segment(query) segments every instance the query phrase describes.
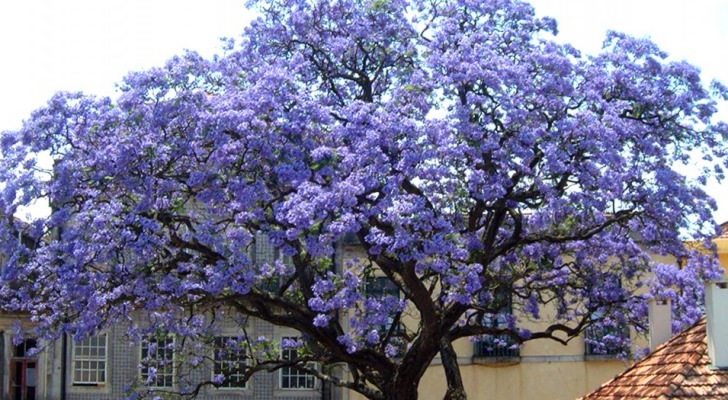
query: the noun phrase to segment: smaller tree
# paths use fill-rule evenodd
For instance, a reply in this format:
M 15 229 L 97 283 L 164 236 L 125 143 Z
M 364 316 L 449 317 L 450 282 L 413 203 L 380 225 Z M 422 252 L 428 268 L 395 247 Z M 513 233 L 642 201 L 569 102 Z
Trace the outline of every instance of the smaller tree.
M 163 67 L 127 75 L 117 101 L 61 92 L 16 131 L 2 134 L 1 206 L 7 216 L 42 197 L 52 202 L 53 212 L 22 227 L 10 219 L 2 225 L 2 251 L 8 255 L 0 290 L 6 310 L 28 312 L 44 335 L 84 335 L 127 320 L 132 337 L 162 331 L 189 343 L 210 342 L 217 332 L 220 312 L 262 320 L 301 332 L 285 358 L 280 356 L 275 338 L 247 338 L 243 344 L 251 357 L 239 379 L 248 380 L 254 373 L 296 367 L 320 379 L 375 399 L 416 399 L 418 383 L 438 353 L 448 381 L 447 398 L 466 398 L 452 342 L 466 337 L 505 337 L 516 344 L 543 337 L 566 343 L 589 327 L 633 325 L 644 328 L 647 296 L 672 297 L 678 321 L 688 323 L 699 316 L 703 282 L 723 273 L 712 258 L 685 249 L 680 232 L 707 241 L 716 231 L 710 213 L 716 206 L 700 186 L 710 177 L 722 179 L 727 125 L 713 120 L 717 101 L 728 93 L 719 83 L 704 89 L 695 66 L 670 60 L 650 41 L 610 32 L 601 54 L 586 57 L 548 37 L 557 30 L 554 20 L 535 18 L 533 8 L 521 0 L 475 1 L 323 1 L 277 0 L 255 4 L 261 15 L 225 55 L 208 61 L 192 53 L 172 59 Z M 545 307 L 556 311 L 539 332 L 518 327 L 518 315 L 539 319 Z M 337 246 L 350 237 L 362 248 L 359 260 L 340 260 Z M 676 165 L 692 165 L 696 153 L 706 162 L 696 182 L 682 175 Z M 398 293 L 366 294 L 365 281 L 375 276 Z M 204 384 L 221 385 L 219 380 L 180 384 L 181 392 L 194 395 Z M 20 247 L 13 232 L 19 229 L 36 241 L 36 248 Z M 658 264 L 650 253 L 686 260 L 684 264 Z M 204 361 L 191 355 L 177 361 L 192 369 Z M 281 257 L 263 258 L 260 246 L 268 246 Z M 54 168 L 42 169 L 38 157 L 51 157 Z M 330 372 L 343 364 L 349 372 L 345 377 Z

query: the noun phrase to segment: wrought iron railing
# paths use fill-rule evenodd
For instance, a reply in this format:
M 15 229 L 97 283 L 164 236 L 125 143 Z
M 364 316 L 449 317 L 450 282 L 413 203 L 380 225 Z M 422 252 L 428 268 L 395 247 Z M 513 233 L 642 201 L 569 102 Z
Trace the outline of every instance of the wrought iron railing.
M 585 355 L 616 355 L 625 352 L 625 348 L 624 339 L 629 338 L 629 328 L 625 326 L 623 327 L 614 326 L 604 327 L 597 327 L 591 326 L 585 332 Z
M 500 335 L 483 337 L 477 342 L 475 344 L 475 357 L 519 357 L 519 350 L 518 346 L 511 336 L 506 334 L 502 334 Z

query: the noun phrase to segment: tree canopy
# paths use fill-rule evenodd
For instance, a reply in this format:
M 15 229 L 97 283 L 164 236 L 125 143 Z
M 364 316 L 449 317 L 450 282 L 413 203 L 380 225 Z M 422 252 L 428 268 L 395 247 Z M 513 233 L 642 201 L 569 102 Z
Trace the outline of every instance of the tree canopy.
M 645 326 L 647 297 L 671 297 L 678 322 L 689 322 L 699 317 L 703 282 L 723 274 L 713 259 L 684 247 L 684 235 L 704 241 L 716 233 L 711 214 L 716 205 L 701 189 L 707 178 L 723 179 L 728 125 L 713 120 L 717 104 L 728 92 L 719 82 L 706 87 L 694 65 L 673 61 L 652 42 L 611 31 L 600 54 L 587 56 L 554 40 L 556 21 L 536 17 L 530 4 L 519 0 L 270 0 L 251 3 L 261 15 L 219 56 L 208 60 L 190 52 L 170 60 L 164 67 L 129 74 L 120 84 L 117 99 L 59 92 L 16 131 L 1 134 L 0 205 L 6 217 L 40 198 L 51 202 L 52 213 L 22 224 L 9 216 L 2 224 L 0 240 L 8 261 L 3 265 L 1 295 L 5 311 L 28 312 L 46 337 L 72 333 L 78 338 L 135 316 L 150 322 L 130 330 L 140 334 L 161 329 L 181 337 L 202 338 L 214 331 L 212 311 L 222 309 L 301 331 L 297 360 L 280 360 L 252 344 L 248 375 L 296 363 L 318 362 L 317 377 L 376 399 L 415 399 L 420 378 L 438 353 L 448 380 L 448 397 L 464 398 L 453 340 L 503 334 L 520 343 L 542 337 L 566 342 L 590 326 L 604 324 Z M 251 249 L 257 240 L 266 240 L 291 262 L 255 262 Z M 377 274 L 401 294 L 367 295 L 365 281 Z M 338 246 L 353 241 L 361 248 L 361 258 L 337 263 Z M 545 319 L 544 330 L 528 331 L 518 327 L 518 315 Z M 507 302 L 514 312 L 496 324 L 488 324 Z M 660 264 L 650 254 L 676 257 L 681 263 Z M 36 243 L 30 248 L 17 241 L 18 230 Z M 349 375 L 329 374 L 334 365 L 346 365 Z M 180 385 L 181 392 L 194 392 L 198 381 Z M 546 307 L 556 311 L 547 319 L 540 316 Z M 398 324 L 406 314 L 414 323 Z

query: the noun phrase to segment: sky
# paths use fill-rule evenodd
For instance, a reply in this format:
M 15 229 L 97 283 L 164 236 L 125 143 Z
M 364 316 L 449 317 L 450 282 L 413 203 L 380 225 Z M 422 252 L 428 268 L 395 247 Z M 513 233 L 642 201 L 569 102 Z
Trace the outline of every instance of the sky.
M 728 85 L 728 57 L 725 52 L 728 41 L 728 0 L 530 0 L 538 15 L 554 17 L 557 21 L 559 29 L 558 40 L 570 43 L 584 53 L 593 54 L 598 52 L 608 30 L 620 31 L 639 37 L 649 37 L 674 60 L 685 60 L 700 68 L 705 82 L 715 79 Z M 705 190 L 717 201 L 718 209 L 713 215 L 718 223 L 728 222 L 728 181 L 719 183 L 712 181 Z M 728 104 L 721 103 L 718 118 L 728 122 Z
M 161 65 L 172 56 L 189 49 L 208 57 L 219 52 L 221 37 L 237 37 L 252 17 L 240 0 L 0 0 L 0 131 L 17 129 L 33 110 L 42 106 L 57 91 L 82 91 L 86 93 L 114 97 L 116 83 L 130 71 L 137 71 Z M 724 56 L 728 40 L 728 0 L 530 0 L 539 15 L 555 17 L 559 24 L 558 40 L 570 43 L 586 54 L 598 51 L 608 29 L 617 30 L 641 37 L 649 37 L 676 60 L 686 60 L 700 67 L 706 80 L 717 79 L 728 85 L 728 58 Z M 718 222 L 728 221 L 728 183 L 711 183 L 708 192 L 718 199 L 719 209 L 714 215 Z M 720 117 L 728 122 L 728 105 L 722 105 Z

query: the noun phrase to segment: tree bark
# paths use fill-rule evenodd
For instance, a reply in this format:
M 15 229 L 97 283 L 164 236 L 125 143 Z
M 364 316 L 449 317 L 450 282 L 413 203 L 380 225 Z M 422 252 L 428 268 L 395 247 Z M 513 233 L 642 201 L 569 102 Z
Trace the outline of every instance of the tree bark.
M 464 389 L 462 378 L 457 360 L 457 355 L 448 337 L 442 337 L 440 340 L 440 353 L 442 364 L 447 380 L 447 390 L 444 396 L 443 400 L 467 400 L 467 395 Z
M 413 386 L 406 389 L 402 387 L 393 387 L 385 393 L 385 400 L 417 400 L 418 396 L 417 385 Z

